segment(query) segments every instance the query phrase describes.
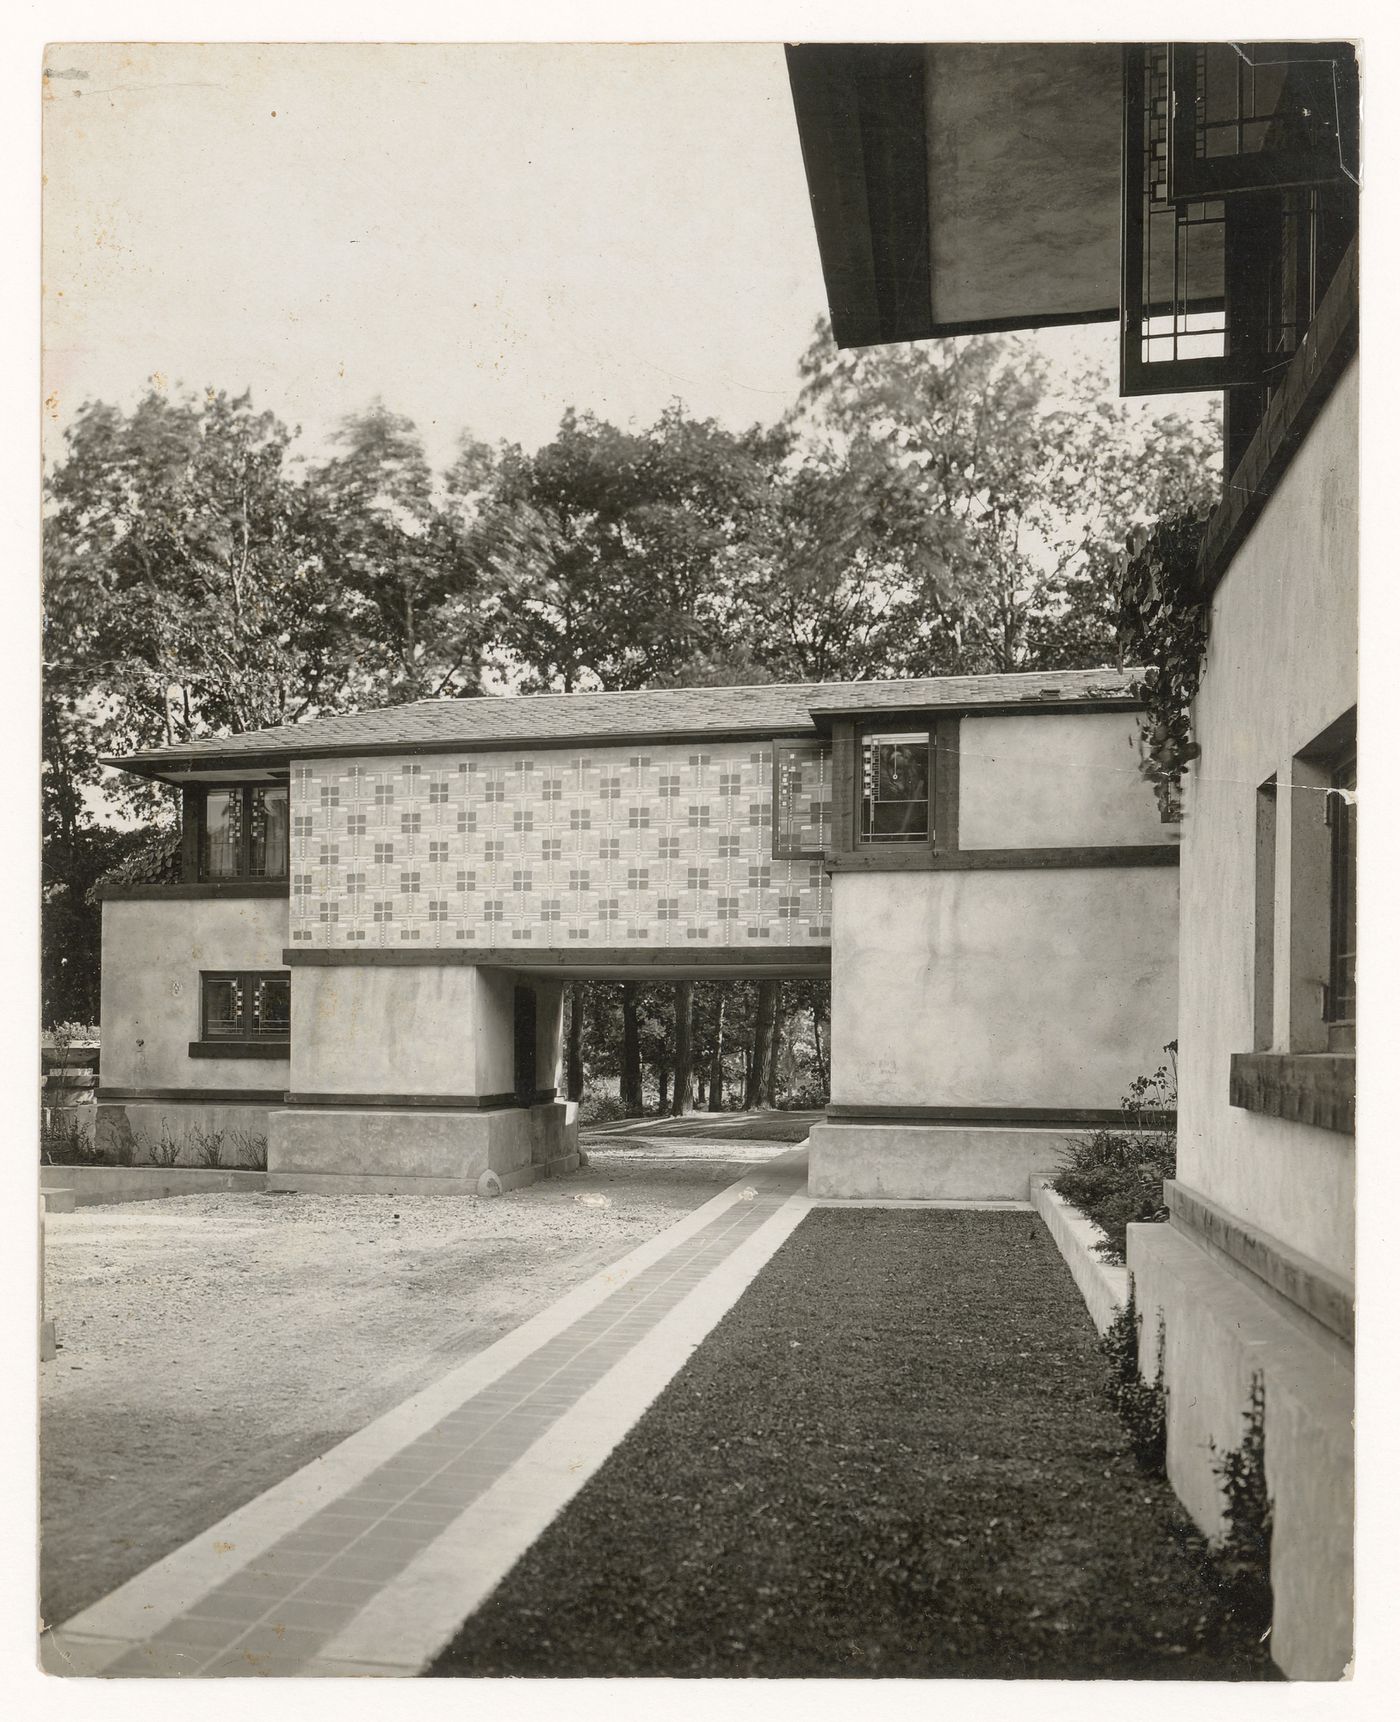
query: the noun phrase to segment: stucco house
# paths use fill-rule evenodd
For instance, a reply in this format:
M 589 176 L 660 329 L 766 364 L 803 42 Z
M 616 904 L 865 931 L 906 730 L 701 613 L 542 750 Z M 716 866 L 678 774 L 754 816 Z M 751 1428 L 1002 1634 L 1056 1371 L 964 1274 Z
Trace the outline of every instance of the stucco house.
M 1142 1363 L 1152 1373 L 1158 1323 L 1165 1337 L 1169 1473 L 1178 1494 L 1208 1531 L 1222 1527 L 1216 1454 L 1236 1444 L 1253 1382 L 1265 1390 L 1265 1467 L 1273 1506 L 1274 1659 L 1295 1678 L 1337 1678 L 1351 1656 L 1358 556 L 1358 78 L 1349 43 L 817 45 L 788 50 L 790 75 L 835 335 L 846 346 L 1094 321 L 1118 322 L 1122 392 L 1224 391 L 1226 484 L 1199 553 L 1193 597 L 1208 604 L 1209 641 L 1192 723 L 1202 756 L 1187 778 L 1181 839 L 1179 1175 L 1165 1188 L 1170 1224 L 1130 1228 L 1129 1265 L 1144 1318 Z
M 100 1141 L 140 1144 L 211 1129 L 265 1135 L 273 1189 L 471 1191 L 490 1173 L 506 1188 L 575 1163 L 576 1122 L 558 1087 L 563 983 L 570 978 L 832 976 L 832 1107 L 811 1143 L 811 1189 L 827 1196 L 1024 1196 L 1030 1174 L 1054 1166 L 1067 1131 L 1117 1116 L 1120 1095 L 1176 1032 L 1177 843 L 1138 772 L 1138 707 L 1123 671 L 436 701 L 132 754 L 113 764 L 179 788 L 184 811 L 176 877 L 104 887 Z

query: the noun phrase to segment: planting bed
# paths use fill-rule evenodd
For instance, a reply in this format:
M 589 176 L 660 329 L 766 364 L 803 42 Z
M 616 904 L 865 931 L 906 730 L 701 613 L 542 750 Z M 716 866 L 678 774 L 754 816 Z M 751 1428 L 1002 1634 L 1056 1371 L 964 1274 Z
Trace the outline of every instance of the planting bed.
M 814 1211 L 595 1477 L 516 1566 L 431 1671 L 438 1675 L 1270 1678 L 1265 1651 L 1221 1643 L 1207 1582 L 1176 1537 L 1178 1508 L 1166 1485 L 1140 1475 L 1101 1393 L 1105 1371 L 1081 1297 L 1039 1219 L 1015 1212 Z

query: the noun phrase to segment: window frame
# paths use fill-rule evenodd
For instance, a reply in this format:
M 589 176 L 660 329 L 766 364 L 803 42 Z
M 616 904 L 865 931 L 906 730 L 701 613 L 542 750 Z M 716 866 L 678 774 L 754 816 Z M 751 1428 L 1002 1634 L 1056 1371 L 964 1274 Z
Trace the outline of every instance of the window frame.
M 200 783 L 188 786 L 185 791 L 185 818 L 190 837 L 184 869 L 189 882 L 212 886 L 287 882 L 290 878 L 292 817 L 290 783 L 284 779 L 256 782 Z M 286 852 L 282 871 L 253 873 L 250 869 L 253 795 L 274 790 L 281 790 L 287 797 Z M 234 794 L 240 795 L 240 821 L 238 871 L 230 873 L 212 873 L 206 863 L 208 826 L 207 805 L 209 794 Z
M 284 1058 L 289 1056 L 291 1043 L 290 1012 L 291 972 L 287 969 L 261 970 L 219 970 L 199 971 L 199 1039 L 190 1044 L 190 1055 L 198 1057 L 257 1057 Z M 285 1035 L 257 1031 L 254 1026 L 254 1005 L 259 989 L 270 981 L 285 984 L 288 990 L 288 1027 Z M 210 1018 L 210 986 L 233 983 L 242 989 L 239 1028 L 237 1035 L 213 1031 Z
M 832 848 L 826 859 L 830 871 L 930 870 L 958 851 L 959 744 L 961 713 L 924 711 L 855 714 L 833 722 L 833 785 Z M 861 840 L 860 752 L 866 734 L 892 731 L 927 731 L 930 751 L 930 832 L 927 840 Z
M 1323 184 L 1356 177 L 1354 158 L 1356 139 L 1343 131 L 1354 102 L 1351 86 L 1357 82 L 1355 47 L 1348 43 L 1258 42 L 1245 44 L 1231 43 L 1245 64 L 1332 64 L 1337 126 L 1334 156 L 1330 147 L 1292 149 L 1266 146 L 1260 150 L 1213 157 L 1198 157 L 1195 150 L 1198 126 L 1185 120 L 1198 106 L 1197 53 L 1219 43 L 1170 43 L 1167 178 L 1169 200 L 1178 202 Z M 1282 108 L 1270 116 L 1235 123 L 1277 125 Z
M 822 860 L 833 848 L 837 807 L 834 775 L 835 769 L 835 755 L 831 742 L 825 737 L 802 736 L 775 737 L 772 742 L 772 805 L 770 853 L 773 860 Z M 781 749 L 806 748 L 819 758 L 824 752 L 827 758 L 828 817 L 826 821 L 827 844 L 815 849 L 804 849 L 797 845 L 784 846 L 782 841 L 783 825 L 780 817 L 782 766 L 780 758 Z

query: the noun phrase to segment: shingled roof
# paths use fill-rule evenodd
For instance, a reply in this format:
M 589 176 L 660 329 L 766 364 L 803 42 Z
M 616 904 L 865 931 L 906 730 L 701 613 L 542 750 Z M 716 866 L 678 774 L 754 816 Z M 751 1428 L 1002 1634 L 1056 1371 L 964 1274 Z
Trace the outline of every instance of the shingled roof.
M 200 740 L 105 759 L 103 763 L 148 775 L 220 762 L 268 765 L 297 758 L 403 751 L 473 750 L 505 745 L 563 745 L 578 741 L 801 734 L 836 716 L 899 710 L 972 710 L 985 707 L 1065 705 L 1103 701 L 1132 703 L 1132 671 L 1103 669 L 861 682 L 836 682 L 428 700 L 373 711 L 315 719 L 293 725 Z

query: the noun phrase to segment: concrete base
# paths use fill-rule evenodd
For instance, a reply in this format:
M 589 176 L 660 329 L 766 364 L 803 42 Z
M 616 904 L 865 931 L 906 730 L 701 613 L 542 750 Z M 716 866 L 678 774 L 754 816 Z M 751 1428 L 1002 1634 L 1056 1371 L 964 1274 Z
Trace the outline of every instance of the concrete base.
M 39 1326 L 39 1362 L 53 1361 L 57 1354 L 56 1328 L 53 1319 L 41 1319 Z
M 96 1206 L 145 1201 L 215 1192 L 261 1192 L 265 1187 L 266 1174 L 261 1171 L 228 1169 L 162 1168 L 136 1166 L 88 1167 L 46 1167 L 41 1168 L 41 1185 L 46 1212 L 53 1213 Z M 70 1197 L 67 1205 L 55 1206 L 54 1197 Z
M 1222 1497 L 1213 1462 L 1240 1442 L 1252 1376 L 1262 1376 L 1265 1394 L 1265 1468 L 1274 1510 L 1272 1575 L 1275 1606 L 1270 1644 L 1274 1660 L 1291 1680 L 1341 1679 L 1352 1654 L 1354 1361 L 1350 1347 L 1300 1311 L 1293 1313 L 1252 1274 L 1214 1253 L 1175 1224 L 1129 1226 L 1128 1260 L 1143 1321 L 1144 1362 L 1150 1372 L 1155 1362 L 1158 1314 L 1165 1325 L 1164 1377 L 1168 1393 L 1168 1474 L 1174 1489 L 1198 1525 L 1212 1537 L 1223 1531 Z
M 1103 1232 L 1094 1222 L 1050 1188 L 1049 1178 L 1038 1174 L 1030 1179 L 1031 1203 L 1044 1222 L 1072 1274 L 1099 1333 L 1104 1335 L 1129 1297 L 1127 1267 L 1105 1260 L 1095 1247 L 1106 1240 Z
M 815 1125 L 809 1137 L 809 1195 L 826 1198 L 894 1198 L 932 1200 L 1027 1200 L 1032 1174 L 1053 1171 L 1060 1162 L 1068 1136 L 1063 1129 L 899 1123 Z
M 77 1205 L 75 1192 L 71 1187 L 63 1188 L 43 1188 L 41 1195 L 44 1214 L 65 1213 L 75 1211 Z
M 285 1108 L 270 1116 L 268 1191 L 337 1194 L 387 1193 L 476 1195 L 482 1173 L 494 1172 L 505 1192 L 577 1166 L 576 1109 L 554 1102 L 528 1108 L 505 1107 L 481 1111 L 422 1108 Z

